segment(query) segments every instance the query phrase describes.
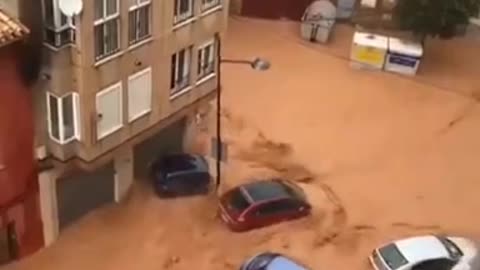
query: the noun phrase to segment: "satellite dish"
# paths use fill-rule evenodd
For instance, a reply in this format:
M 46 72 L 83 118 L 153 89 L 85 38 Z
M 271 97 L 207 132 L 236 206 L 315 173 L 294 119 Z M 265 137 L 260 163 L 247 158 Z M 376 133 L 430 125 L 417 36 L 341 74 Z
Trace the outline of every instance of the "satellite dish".
M 80 14 L 83 8 L 83 0 L 58 0 L 59 9 L 65 16 L 70 17 Z

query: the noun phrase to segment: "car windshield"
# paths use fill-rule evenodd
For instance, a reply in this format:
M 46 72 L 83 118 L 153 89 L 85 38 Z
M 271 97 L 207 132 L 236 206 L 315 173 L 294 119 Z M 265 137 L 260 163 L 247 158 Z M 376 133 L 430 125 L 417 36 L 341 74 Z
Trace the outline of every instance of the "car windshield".
M 236 189 L 238 190 L 233 191 L 228 201 L 228 207 L 238 211 L 242 211 L 249 207 L 250 206 L 250 202 L 246 199 L 244 195 L 240 189 Z
M 281 182 L 283 183 L 286 191 L 291 197 L 303 200 L 305 200 L 305 195 L 302 189 L 294 184 L 286 181 Z
M 379 249 L 379 253 L 382 258 L 389 267 L 390 269 L 394 270 L 408 263 L 407 259 L 404 257 L 395 244 L 391 244 L 387 245 Z
M 439 240 L 444 246 L 448 252 L 451 258 L 455 260 L 463 256 L 463 254 L 462 252 L 457 245 L 455 245 L 452 241 L 445 237 L 437 237 Z
M 269 270 L 285 269 L 286 270 L 306 270 L 305 268 L 301 266 L 289 259 L 284 257 L 276 257 L 276 258 L 272 260 L 269 264 L 266 269 Z

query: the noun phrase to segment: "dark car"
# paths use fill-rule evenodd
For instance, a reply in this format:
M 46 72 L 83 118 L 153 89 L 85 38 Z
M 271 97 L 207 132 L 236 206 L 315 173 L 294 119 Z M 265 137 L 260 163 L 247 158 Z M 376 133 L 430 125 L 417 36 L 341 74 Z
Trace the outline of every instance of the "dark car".
M 291 259 L 283 255 L 276 253 L 267 252 L 255 256 L 246 261 L 241 267 L 240 270 L 309 270 L 303 266 Z
M 271 180 L 264 180 L 253 182 L 239 186 L 229 191 L 222 196 L 220 200 L 219 213 L 222 219 L 232 231 L 244 231 L 298 218 L 309 215 L 311 208 L 303 191 L 295 183 L 280 179 L 273 179 Z
M 159 196 L 164 197 L 173 197 L 206 194 L 209 192 L 211 181 L 211 177 L 209 173 L 209 167 L 205 158 L 199 155 L 187 154 L 172 154 L 164 156 L 158 159 L 150 165 L 150 172 L 154 187 Z

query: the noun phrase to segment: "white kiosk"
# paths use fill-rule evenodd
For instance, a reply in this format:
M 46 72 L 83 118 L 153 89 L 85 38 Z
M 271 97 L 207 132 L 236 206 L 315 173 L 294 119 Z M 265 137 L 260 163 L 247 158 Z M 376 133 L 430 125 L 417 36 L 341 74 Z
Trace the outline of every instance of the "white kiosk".
M 351 55 L 351 66 L 355 68 L 364 68 L 377 70 L 381 70 L 384 65 L 388 47 L 388 38 L 384 36 L 369 33 L 357 32 L 354 34 Z
M 388 44 L 388 52 L 387 59 L 385 65 L 385 70 L 406 75 L 416 75 L 421 59 L 423 55 L 423 49 L 422 45 L 418 42 L 407 41 L 396 38 L 390 37 Z

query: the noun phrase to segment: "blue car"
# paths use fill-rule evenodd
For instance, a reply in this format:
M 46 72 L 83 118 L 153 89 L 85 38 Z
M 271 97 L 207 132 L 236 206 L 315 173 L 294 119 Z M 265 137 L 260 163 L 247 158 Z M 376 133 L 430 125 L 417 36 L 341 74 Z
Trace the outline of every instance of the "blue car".
M 211 184 L 211 177 L 209 173 L 209 167 L 207 161 L 203 156 L 183 153 L 178 154 L 172 154 L 161 157 L 154 161 L 150 166 L 150 175 L 153 181 L 153 185 L 156 192 L 160 197 L 175 197 L 208 194 Z
M 240 270 L 308 270 L 307 268 L 287 257 L 283 255 L 276 253 L 267 252 L 255 256 L 246 261 L 241 267 Z

